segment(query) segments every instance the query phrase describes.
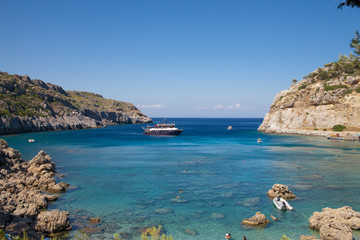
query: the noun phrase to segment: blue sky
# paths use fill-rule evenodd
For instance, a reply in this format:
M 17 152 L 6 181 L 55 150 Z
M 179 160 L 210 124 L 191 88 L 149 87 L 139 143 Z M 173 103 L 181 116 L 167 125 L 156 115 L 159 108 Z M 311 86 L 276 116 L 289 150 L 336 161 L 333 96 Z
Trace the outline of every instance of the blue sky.
M 105 97 L 133 103 L 151 117 L 263 117 L 268 110 L 276 93 L 289 87 L 292 79 L 299 79 L 326 63 L 337 59 L 339 55 L 352 52 L 349 43 L 356 29 L 360 29 L 360 9 L 345 8 L 337 10 L 338 0 L 287 0 L 271 1 L 265 0 L 253 1 L 231 0 L 137 0 L 95 1 L 89 0 L 35 1 L 0 0 L 0 71 L 23 75 L 60 85 L 66 90 L 82 90 L 101 94 Z

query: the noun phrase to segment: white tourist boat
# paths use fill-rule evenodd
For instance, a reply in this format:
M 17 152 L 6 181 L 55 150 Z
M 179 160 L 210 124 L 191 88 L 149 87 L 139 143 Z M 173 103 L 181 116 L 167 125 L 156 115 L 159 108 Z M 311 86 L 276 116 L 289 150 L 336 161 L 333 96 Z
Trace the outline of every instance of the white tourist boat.
M 143 135 L 180 135 L 183 131 L 183 129 L 177 129 L 179 128 L 175 127 L 175 123 L 166 123 L 165 119 L 164 121 L 165 122 L 161 124 L 159 123 L 153 126 L 148 126 L 145 128 L 143 127 L 144 130 Z
M 280 197 L 277 197 L 273 199 L 273 202 L 276 207 L 280 210 L 293 210 L 293 207 L 284 199 Z

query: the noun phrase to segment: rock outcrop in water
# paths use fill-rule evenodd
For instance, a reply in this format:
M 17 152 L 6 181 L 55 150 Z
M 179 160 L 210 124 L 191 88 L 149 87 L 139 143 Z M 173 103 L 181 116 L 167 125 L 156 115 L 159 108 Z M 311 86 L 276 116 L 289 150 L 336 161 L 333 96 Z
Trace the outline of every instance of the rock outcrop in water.
M 267 195 L 272 198 L 279 197 L 283 198 L 284 199 L 292 199 L 296 197 L 288 188 L 288 186 L 280 184 L 274 184 L 272 188 L 268 190 Z
M 39 237 L 37 231 L 44 233 L 54 233 L 69 229 L 69 216 L 68 212 L 61 212 L 56 210 L 50 211 L 46 211 L 49 201 L 53 201 L 59 198 L 55 195 L 51 194 L 45 194 L 41 191 L 46 191 L 55 193 L 65 191 L 68 186 L 66 183 L 56 183 L 54 177 L 56 173 L 55 166 L 50 157 L 45 152 L 41 151 L 30 161 L 25 161 L 21 159 L 21 155 L 17 150 L 11 149 L 4 140 L 0 138 L 0 229 L 9 233 L 17 235 L 22 234 L 24 230 L 37 239 Z
M 244 219 L 242 222 L 243 224 L 253 226 L 261 225 L 265 225 L 270 222 L 265 216 L 265 215 L 260 212 L 256 212 L 256 213 L 253 217 Z
M 309 227 L 316 230 L 320 230 L 320 238 L 326 240 L 352 240 L 352 230 L 360 230 L 360 212 L 356 212 L 350 206 L 345 206 L 337 209 L 326 208 L 322 209 L 322 212 L 314 212 L 312 216 L 309 219 Z
M 359 140 L 360 124 L 360 62 L 359 58 L 351 58 L 343 57 L 336 62 L 331 63 L 317 69 L 302 80 L 298 82 L 295 80 L 288 90 L 281 91 L 276 95 L 268 113 L 265 116 L 263 122 L 257 130 L 272 133 L 299 134 L 307 135 L 327 136 L 333 133 L 332 128 L 336 125 L 342 125 L 346 127 L 345 131 L 339 135 L 347 140 Z
M 143 123 L 153 122 L 150 118 L 141 113 L 133 104 L 103 98 L 101 95 L 92 93 L 75 91 L 65 91 L 59 86 L 38 80 L 32 80 L 29 76 L 10 75 L 4 72 L 0 72 L 0 134 L 55 130 L 69 130 L 76 129 L 95 128 L 110 124 L 120 124 Z

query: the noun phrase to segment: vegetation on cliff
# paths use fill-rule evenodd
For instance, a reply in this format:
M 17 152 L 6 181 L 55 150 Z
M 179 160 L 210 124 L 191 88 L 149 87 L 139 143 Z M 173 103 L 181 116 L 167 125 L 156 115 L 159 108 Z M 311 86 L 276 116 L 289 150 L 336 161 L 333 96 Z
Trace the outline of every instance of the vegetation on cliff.
M 75 111 L 80 111 L 83 109 L 87 109 L 99 111 L 109 111 L 118 112 L 139 111 L 133 104 L 124 102 L 107 99 L 103 98 L 101 95 L 87 92 L 73 91 L 65 91 L 59 86 L 44 82 L 40 80 L 32 80 L 27 76 L 11 75 L 5 72 L 0 72 L 0 114 L 10 116 L 48 116 L 61 115 Z
M 104 98 L 101 95 L 87 92 L 75 91 L 66 91 L 59 86 L 39 80 L 33 80 L 27 76 L 11 75 L 5 72 L 0 72 L 0 133 L 12 133 L 32 131 L 57 130 L 88 128 L 100 126 L 105 124 L 128 123 L 142 123 L 151 122 L 151 119 L 140 112 L 133 104 Z

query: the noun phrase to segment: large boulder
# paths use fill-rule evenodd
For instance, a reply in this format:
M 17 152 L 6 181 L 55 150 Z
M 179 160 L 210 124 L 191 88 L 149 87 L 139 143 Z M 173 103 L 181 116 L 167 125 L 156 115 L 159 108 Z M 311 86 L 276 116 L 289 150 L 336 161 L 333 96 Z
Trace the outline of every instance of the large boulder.
M 309 227 L 316 230 L 319 230 L 320 232 L 321 239 L 328 239 L 326 240 L 335 239 L 352 239 L 352 230 L 356 230 L 360 229 L 360 212 L 356 212 L 350 206 L 346 206 L 336 209 L 326 208 L 322 209 L 322 212 L 314 212 L 312 216 L 309 219 Z
M 246 225 L 254 226 L 259 225 L 264 225 L 270 222 L 265 216 L 265 215 L 260 212 L 257 212 L 253 217 L 249 218 L 243 219 L 242 223 Z
M 40 232 L 49 233 L 54 233 L 68 230 L 70 229 L 69 222 L 69 213 L 64 211 L 54 210 L 50 211 L 46 211 L 42 212 L 38 215 L 36 224 L 35 229 Z
M 286 199 L 292 199 L 296 197 L 288 188 L 288 186 L 280 184 L 274 184 L 271 189 L 268 190 L 267 195 L 272 198 L 280 197 Z

